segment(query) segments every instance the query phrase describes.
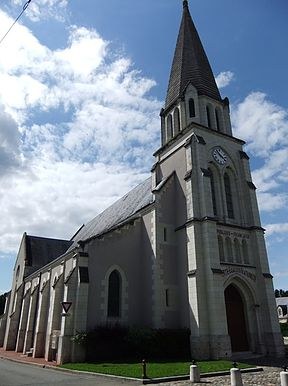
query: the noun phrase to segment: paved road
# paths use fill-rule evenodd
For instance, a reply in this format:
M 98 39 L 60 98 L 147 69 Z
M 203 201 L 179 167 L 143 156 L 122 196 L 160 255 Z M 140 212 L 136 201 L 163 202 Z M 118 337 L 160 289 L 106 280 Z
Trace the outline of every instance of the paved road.
M 67 385 L 72 386 L 76 385 L 79 386 L 116 386 L 124 384 L 128 386 L 140 385 L 141 382 L 116 379 L 86 374 L 73 374 L 61 371 L 30 365 L 9 361 L 10 360 L 0 359 L 0 386 L 55 386 L 59 385 L 63 386 Z

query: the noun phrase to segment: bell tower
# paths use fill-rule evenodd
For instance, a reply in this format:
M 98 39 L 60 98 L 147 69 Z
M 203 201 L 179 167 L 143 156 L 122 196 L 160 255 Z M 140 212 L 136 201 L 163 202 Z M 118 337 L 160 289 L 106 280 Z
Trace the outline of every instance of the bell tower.
M 174 317 L 170 311 L 169 318 L 177 325 L 191 328 L 191 351 L 194 358 L 226 358 L 240 351 L 281 356 L 284 351 L 276 310 L 273 287 L 264 240 L 264 230 L 261 226 L 255 190 L 251 177 L 248 155 L 243 151 L 244 141 L 234 137 L 231 128 L 228 98 L 222 99 L 207 57 L 189 11 L 188 1 L 184 0 L 182 18 L 173 60 L 165 103 L 161 113 L 161 147 L 155 153 L 156 162 L 152 170 L 152 178 L 156 204 L 162 209 L 155 212 L 160 234 L 163 227 L 171 232 L 171 246 L 167 240 L 157 249 L 162 278 L 162 287 L 175 286 L 175 296 Z M 162 309 L 158 320 L 167 320 L 168 314 Z M 162 188 L 169 179 L 170 188 Z M 174 189 L 169 197 L 168 189 Z M 232 310 L 241 309 L 237 314 Z M 240 338 L 245 335 L 245 342 Z

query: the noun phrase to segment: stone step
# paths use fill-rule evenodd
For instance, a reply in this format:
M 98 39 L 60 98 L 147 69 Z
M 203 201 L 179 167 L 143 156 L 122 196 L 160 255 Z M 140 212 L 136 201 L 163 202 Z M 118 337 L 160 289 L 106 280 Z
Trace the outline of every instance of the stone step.
M 234 361 L 240 361 L 250 359 L 255 359 L 263 357 L 263 355 L 261 354 L 256 354 L 250 351 L 246 351 L 244 352 L 234 352 L 232 355 L 231 359 Z

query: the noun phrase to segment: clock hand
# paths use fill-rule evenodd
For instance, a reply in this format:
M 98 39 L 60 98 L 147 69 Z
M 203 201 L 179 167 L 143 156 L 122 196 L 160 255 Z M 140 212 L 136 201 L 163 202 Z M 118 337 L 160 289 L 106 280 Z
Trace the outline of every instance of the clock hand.
M 221 154 L 219 150 L 216 150 L 216 151 L 220 157 L 224 160 L 225 159 L 223 155 Z

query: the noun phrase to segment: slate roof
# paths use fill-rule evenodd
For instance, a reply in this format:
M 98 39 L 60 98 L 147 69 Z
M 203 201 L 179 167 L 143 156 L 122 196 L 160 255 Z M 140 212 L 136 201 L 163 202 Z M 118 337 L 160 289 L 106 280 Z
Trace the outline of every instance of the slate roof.
M 72 242 L 67 240 L 56 239 L 34 236 L 26 235 L 25 239 L 26 251 L 26 264 L 33 267 L 33 270 L 40 268 L 54 260 L 56 258 L 65 253 L 70 246 Z
M 84 241 L 100 235 L 120 225 L 130 218 L 137 214 L 139 211 L 154 201 L 152 192 L 151 191 L 151 176 L 149 178 L 129 192 L 109 207 L 80 229 L 80 230 L 73 238 L 73 244 L 70 249 L 76 246 L 79 241 Z
M 217 100 L 221 100 L 221 98 L 212 70 L 198 34 L 190 14 L 188 6 L 188 0 L 183 0 L 183 13 L 175 51 L 170 76 L 165 105 L 165 109 L 169 107 L 175 100 L 181 96 L 190 82 L 197 90 L 199 95 L 205 95 Z
M 277 306 L 283 305 L 287 305 L 288 307 L 288 297 L 278 297 L 277 299 L 276 297 L 276 302 Z

